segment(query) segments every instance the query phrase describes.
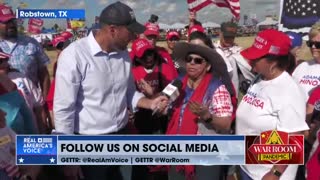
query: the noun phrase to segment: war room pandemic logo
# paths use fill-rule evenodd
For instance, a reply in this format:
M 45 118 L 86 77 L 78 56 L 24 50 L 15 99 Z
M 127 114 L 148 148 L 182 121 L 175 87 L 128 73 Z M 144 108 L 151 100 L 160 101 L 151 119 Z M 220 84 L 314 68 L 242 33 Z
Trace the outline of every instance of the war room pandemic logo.
M 246 136 L 246 164 L 304 164 L 304 139 L 303 135 L 291 135 L 285 132 L 273 130 L 271 131 L 266 131 L 261 133 L 260 136 Z

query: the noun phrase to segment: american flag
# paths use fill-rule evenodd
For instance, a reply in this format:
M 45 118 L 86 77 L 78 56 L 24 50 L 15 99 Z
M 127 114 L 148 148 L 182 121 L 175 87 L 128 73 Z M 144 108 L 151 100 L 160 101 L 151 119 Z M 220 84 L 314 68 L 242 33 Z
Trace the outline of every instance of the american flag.
M 293 30 L 297 32 L 308 32 L 310 27 L 316 22 L 320 19 L 320 0 L 282 0 L 281 3 L 281 7 L 282 11 L 281 14 L 280 29 L 287 30 Z
M 232 14 L 238 19 L 240 18 L 240 1 L 238 0 L 187 0 L 187 1 L 189 8 L 190 11 L 198 11 L 206 6 L 211 4 L 215 4 L 219 7 L 224 7 L 229 8 Z

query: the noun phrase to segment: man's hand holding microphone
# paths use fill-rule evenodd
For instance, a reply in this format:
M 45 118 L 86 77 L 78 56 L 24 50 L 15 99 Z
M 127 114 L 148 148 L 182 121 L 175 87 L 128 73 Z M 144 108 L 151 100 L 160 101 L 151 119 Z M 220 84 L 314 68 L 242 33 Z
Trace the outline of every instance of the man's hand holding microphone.
M 171 83 L 166 86 L 160 94 L 160 96 L 156 98 L 152 107 L 151 108 L 153 111 L 152 115 L 158 114 L 158 113 L 162 114 L 166 114 L 170 104 L 172 103 L 179 97 L 180 93 L 181 92 L 179 92 L 182 87 L 182 83 L 180 80 L 176 79 Z

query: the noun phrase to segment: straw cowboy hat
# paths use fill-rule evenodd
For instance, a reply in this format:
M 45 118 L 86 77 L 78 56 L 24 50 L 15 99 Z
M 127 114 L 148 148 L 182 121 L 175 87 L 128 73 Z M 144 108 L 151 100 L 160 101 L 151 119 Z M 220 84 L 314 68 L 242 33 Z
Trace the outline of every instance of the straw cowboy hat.
M 181 43 L 177 43 L 173 51 L 172 55 L 174 59 L 178 61 L 178 63 L 185 67 L 185 59 L 188 54 L 195 54 L 199 55 L 207 60 L 211 65 L 211 71 L 213 74 L 213 76 L 220 79 L 232 95 L 234 94 L 232 82 L 230 78 L 228 73 L 226 64 L 223 58 L 214 49 L 199 45 L 187 43 L 185 42 L 179 42 Z

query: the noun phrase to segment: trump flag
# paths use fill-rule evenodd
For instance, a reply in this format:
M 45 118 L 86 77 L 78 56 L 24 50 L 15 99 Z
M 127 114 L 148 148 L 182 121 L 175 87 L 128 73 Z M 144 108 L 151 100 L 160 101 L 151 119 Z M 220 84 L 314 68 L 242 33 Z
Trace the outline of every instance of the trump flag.
M 188 6 L 190 11 L 198 11 L 203 8 L 207 6 L 207 5 L 214 4 L 218 6 L 219 7 L 224 7 L 229 8 L 231 12 L 236 19 L 239 19 L 240 17 L 240 1 L 238 0 L 187 0 Z

